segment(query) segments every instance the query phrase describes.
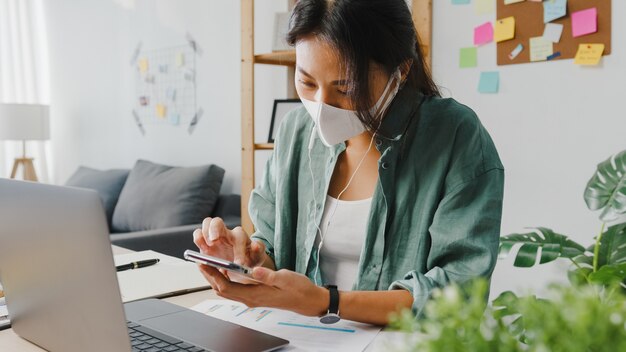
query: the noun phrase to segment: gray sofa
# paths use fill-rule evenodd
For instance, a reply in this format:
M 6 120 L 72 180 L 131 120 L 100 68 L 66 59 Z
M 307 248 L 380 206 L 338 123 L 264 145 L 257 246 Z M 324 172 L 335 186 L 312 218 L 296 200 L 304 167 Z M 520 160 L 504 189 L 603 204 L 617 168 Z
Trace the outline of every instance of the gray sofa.
M 151 249 L 158 252 L 177 257 L 182 257 L 182 253 L 187 249 L 196 249 L 192 236 L 194 230 L 201 227 L 201 223 L 196 224 L 186 225 L 150 230 L 122 233 L 112 233 L 110 236 L 112 243 L 119 246 L 137 251 Z M 240 195 L 234 194 L 228 195 L 220 195 L 215 210 L 206 216 L 222 218 L 228 228 L 233 228 L 241 225 L 240 206 L 241 201 Z
M 193 230 L 200 227 L 204 217 L 221 217 L 229 228 L 239 226 L 241 221 L 240 206 L 241 200 L 238 194 L 220 194 L 224 170 L 215 165 L 182 168 L 156 164 L 140 159 L 132 169 L 97 170 L 81 166 L 67 181 L 65 185 L 96 190 L 101 196 L 109 225 L 111 242 L 115 245 L 134 250 L 150 250 L 181 258 L 185 249 L 196 249 L 192 236 Z

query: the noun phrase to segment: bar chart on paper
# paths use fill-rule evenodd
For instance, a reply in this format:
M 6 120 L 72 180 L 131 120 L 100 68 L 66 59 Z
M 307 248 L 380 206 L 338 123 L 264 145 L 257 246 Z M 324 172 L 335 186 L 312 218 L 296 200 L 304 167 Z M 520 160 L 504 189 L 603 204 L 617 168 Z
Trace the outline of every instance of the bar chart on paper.
M 320 323 L 318 318 L 304 316 L 288 311 L 270 308 L 250 308 L 239 302 L 218 299 L 205 301 L 197 305 L 192 309 L 207 315 L 286 339 L 290 341 L 290 347 L 286 350 L 319 351 L 363 351 L 378 334 L 380 327 L 344 320 L 338 323 L 329 325 Z

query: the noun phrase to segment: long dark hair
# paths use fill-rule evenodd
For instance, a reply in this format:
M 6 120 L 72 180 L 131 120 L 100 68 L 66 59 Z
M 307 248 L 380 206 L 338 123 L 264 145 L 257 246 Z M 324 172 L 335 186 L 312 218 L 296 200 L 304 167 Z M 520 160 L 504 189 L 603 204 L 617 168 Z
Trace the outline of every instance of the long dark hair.
M 374 103 L 370 95 L 369 82 L 370 61 L 375 62 L 383 67 L 387 74 L 392 74 L 397 67 L 412 60 L 412 65 L 405 84 L 412 86 L 426 96 L 441 96 L 424 59 L 419 40 L 406 0 L 298 0 L 293 10 L 289 23 L 289 30 L 287 34 L 287 42 L 292 46 L 305 37 L 311 35 L 321 38 L 337 49 L 347 75 L 348 85 L 348 95 L 362 123 L 372 131 L 376 130 L 379 124 L 376 118 L 368 111 Z

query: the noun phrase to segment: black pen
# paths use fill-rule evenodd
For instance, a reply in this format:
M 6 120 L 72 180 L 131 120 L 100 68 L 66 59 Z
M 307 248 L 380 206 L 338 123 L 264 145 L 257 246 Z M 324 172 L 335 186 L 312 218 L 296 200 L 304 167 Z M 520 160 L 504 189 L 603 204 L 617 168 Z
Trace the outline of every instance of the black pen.
M 123 271 L 131 269 L 136 269 L 145 267 L 157 264 L 160 260 L 158 259 L 150 259 L 146 260 L 143 260 L 122 265 L 116 266 L 116 269 L 119 273 L 119 271 Z

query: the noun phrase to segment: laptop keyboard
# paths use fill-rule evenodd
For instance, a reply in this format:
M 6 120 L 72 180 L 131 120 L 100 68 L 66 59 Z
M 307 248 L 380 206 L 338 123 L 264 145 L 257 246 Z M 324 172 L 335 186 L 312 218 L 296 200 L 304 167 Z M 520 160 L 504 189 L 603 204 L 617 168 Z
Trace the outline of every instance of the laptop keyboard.
M 133 352 L 159 352 L 163 351 L 168 352 L 202 352 L 207 351 L 203 349 L 184 342 L 141 325 L 131 322 L 127 322 L 127 325 Z

